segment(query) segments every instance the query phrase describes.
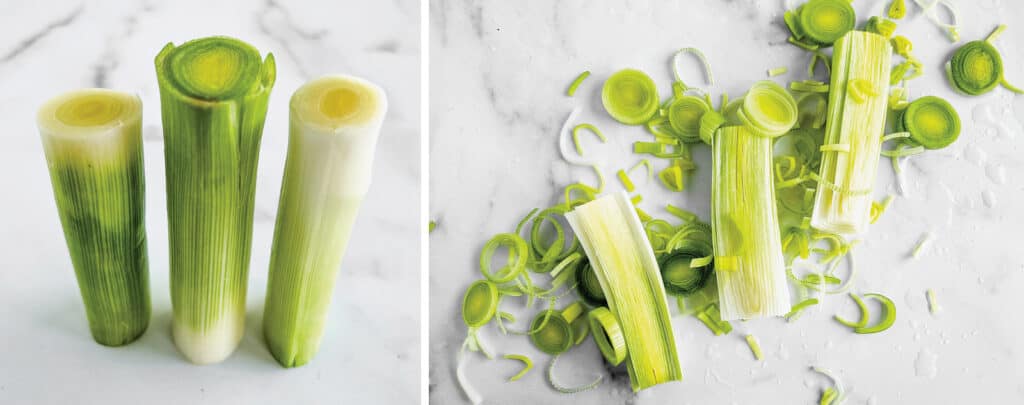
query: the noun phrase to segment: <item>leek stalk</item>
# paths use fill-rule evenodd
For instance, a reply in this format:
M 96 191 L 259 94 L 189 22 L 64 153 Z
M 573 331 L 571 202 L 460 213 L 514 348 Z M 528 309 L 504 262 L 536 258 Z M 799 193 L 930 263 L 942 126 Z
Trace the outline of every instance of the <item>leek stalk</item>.
M 109 346 L 120 346 L 136 340 L 147 328 L 151 311 L 148 282 L 148 263 L 144 211 L 145 194 L 141 132 L 141 100 L 136 96 L 103 89 L 88 89 L 68 93 L 49 100 L 38 112 L 38 123 L 60 219 L 85 308 L 91 334 L 96 342 Z
M 304 365 L 315 355 L 321 339 L 334 286 L 357 212 L 369 188 L 375 147 L 387 106 L 386 96 L 380 88 L 362 79 L 349 76 L 326 76 L 307 83 L 292 95 L 289 143 L 271 258 L 264 318 L 264 333 L 272 354 L 285 368 Z
M 269 94 L 275 79 L 275 63 L 271 54 L 261 61 L 259 51 L 238 39 L 211 37 L 191 41 L 179 46 L 168 44 L 157 56 L 155 62 L 161 97 L 167 187 L 171 294 L 173 317 L 172 330 L 176 346 L 187 359 L 198 364 L 216 363 L 228 357 L 238 345 L 244 330 L 246 292 L 251 240 L 256 172 L 261 138 Z

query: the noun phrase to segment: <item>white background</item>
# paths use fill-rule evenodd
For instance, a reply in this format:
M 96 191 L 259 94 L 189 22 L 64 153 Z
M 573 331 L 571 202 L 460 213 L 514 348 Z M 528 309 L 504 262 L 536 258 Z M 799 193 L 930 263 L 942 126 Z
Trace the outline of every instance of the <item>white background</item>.
M 946 82 L 942 66 L 956 47 L 907 0 L 909 13 L 896 31 L 914 41 L 914 54 L 924 62 L 925 76 L 910 83 L 912 96 L 935 95 L 946 98 L 958 109 L 964 125 L 959 141 L 947 148 L 911 158 L 905 166 L 907 192 L 900 196 L 887 158 L 881 161 L 875 199 L 897 193 L 897 199 L 856 250 L 858 274 L 854 292 L 882 292 L 896 301 L 899 316 L 892 329 L 877 335 L 856 335 L 830 319 L 834 314 L 856 317 L 856 307 L 847 296 L 832 296 L 793 324 L 774 319 L 734 323 L 734 333 L 716 338 L 694 317 L 673 318 L 684 380 L 632 394 L 624 373 L 611 381 L 594 344 L 589 341 L 560 361 L 555 373 L 564 385 L 580 385 L 602 374 L 606 382 L 598 389 L 573 396 L 556 393 L 543 378 L 548 359 L 521 336 L 502 336 L 492 324 L 480 332 L 497 361 L 473 354 L 465 365 L 468 378 L 488 403 L 787 404 L 815 403 L 828 380 L 809 371 L 811 365 L 835 370 L 850 393 L 849 404 L 907 404 L 1024 403 L 1024 359 L 1021 347 L 1024 270 L 1021 248 L 1024 219 L 1023 97 L 1001 89 L 980 97 L 956 96 Z M 605 176 L 612 191 L 620 188 L 613 173 L 640 160 L 628 151 L 632 142 L 651 139 L 643 129 L 615 124 L 600 107 L 600 84 L 614 71 L 628 67 L 643 69 L 655 79 L 664 98 L 670 94 L 669 58 L 679 47 L 698 47 L 708 55 L 718 85 L 711 92 L 738 96 L 772 67 L 788 66 L 790 73 L 775 79 L 781 83 L 804 78 L 808 56 L 786 41 L 782 1 L 569 1 L 552 2 L 432 1 L 430 10 L 431 50 L 430 214 L 439 224 L 430 238 L 430 400 L 437 403 L 465 402 L 454 382 L 453 360 L 466 332 L 458 311 L 464 289 L 480 276 L 477 263 L 480 248 L 494 233 L 509 232 L 531 208 L 552 206 L 564 186 L 576 181 L 594 182 L 591 170 L 571 168 L 557 155 L 557 132 L 571 109 L 583 106 L 579 122 L 595 123 L 610 139 L 604 146 L 585 136 L 587 153 L 604 157 Z M 1003 52 L 1008 79 L 1024 86 L 1024 3 L 1005 0 L 953 1 L 960 5 L 963 40 L 982 39 L 1001 21 L 1011 26 L 996 43 Z M 710 189 L 709 148 L 702 146 L 693 150 L 698 167 L 685 193 L 669 194 L 658 183 L 639 187 L 645 211 L 664 217 L 665 202 L 691 209 L 707 220 Z M 536 368 L 519 382 L 505 383 L 522 365 L 499 357 L 507 353 L 528 354 Z M 854 0 L 860 22 L 881 13 L 889 0 Z M 570 81 L 583 69 L 594 72 L 573 99 L 563 95 Z M 755 361 L 742 337 L 749 333 L 759 338 L 766 360 Z M 935 239 L 915 261 L 908 257 L 916 243 L 929 231 Z M 925 290 L 934 289 L 942 311 L 929 315 Z M 540 309 L 523 310 L 516 299 L 502 304 L 502 310 L 531 315 Z M 701 83 L 699 70 L 690 62 L 684 65 L 690 84 Z
M 419 130 L 420 4 L 416 1 L 370 2 L 340 1 L 207 1 L 33 2 L 0 0 L 0 183 L 0 404 L 96 404 L 417 403 L 420 395 L 419 310 Z M 209 35 L 234 35 L 276 56 L 278 72 L 267 116 L 258 175 L 246 334 L 236 353 L 220 365 L 192 366 L 177 353 L 171 340 L 163 154 L 158 91 L 152 60 L 164 45 Z M 261 322 L 268 261 L 287 142 L 288 98 L 305 80 L 327 73 L 350 73 L 379 83 L 389 95 L 390 106 L 377 151 L 373 185 L 361 211 L 338 280 L 326 330 L 318 355 L 308 365 L 295 369 L 282 369 L 268 353 L 262 339 Z M 48 98 L 75 88 L 96 86 L 136 93 L 143 99 L 147 197 L 147 218 L 153 315 L 149 329 L 141 339 L 122 348 L 109 348 L 93 343 L 59 223 L 35 121 L 36 109 Z

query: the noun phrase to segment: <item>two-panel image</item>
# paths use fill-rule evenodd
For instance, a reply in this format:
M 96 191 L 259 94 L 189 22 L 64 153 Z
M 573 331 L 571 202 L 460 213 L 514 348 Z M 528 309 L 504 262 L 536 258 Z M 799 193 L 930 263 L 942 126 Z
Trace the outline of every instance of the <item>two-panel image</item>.
M 151 0 L 0 2 L 0 163 L 0 404 L 905 404 L 1024 403 L 1024 354 L 1021 350 L 1024 262 L 1017 253 L 1024 203 L 1024 25 L 1024 2 L 931 0 L 472 1 L 432 0 L 167 1 Z

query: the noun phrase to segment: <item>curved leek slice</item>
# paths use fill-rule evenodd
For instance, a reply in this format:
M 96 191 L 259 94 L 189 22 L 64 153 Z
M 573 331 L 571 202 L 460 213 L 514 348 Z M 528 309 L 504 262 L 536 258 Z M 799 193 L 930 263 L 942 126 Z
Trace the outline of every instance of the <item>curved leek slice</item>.
M 882 304 L 883 310 L 883 318 L 874 325 L 855 328 L 853 332 L 860 334 L 870 334 L 885 331 L 893 325 L 896 319 L 896 310 L 894 302 L 890 299 L 880 294 L 868 293 L 870 294 L 864 294 L 864 298 L 873 298 L 877 300 Z
M 785 264 L 782 252 L 772 173 L 772 139 L 755 135 L 745 127 L 734 126 L 721 128 L 713 139 L 712 152 L 712 222 L 715 269 L 723 320 L 747 319 L 783 315 L 790 311 L 790 296 L 786 280 Z M 724 258 L 731 265 L 723 265 Z
M 925 96 L 917 99 L 910 103 L 906 110 L 901 114 L 903 127 L 910 133 L 910 138 L 927 149 L 941 149 L 955 142 L 960 134 L 961 126 L 958 114 L 946 100 L 933 96 Z
M 889 82 L 891 53 L 890 41 L 880 35 L 858 31 L 852 31 L 836 42 L 833 54 L 833 65 L 825 130 L 824 145 L 849 144 L 849 152 L 823 152 L 817 175 L 812 172 L 812 176 L 819 184 L 811 220 L 811 227 L 830 233 L 841 234 L 857 234 L 864 231 L 870 221 L 871 191 L 874 187 L 889 99 L 883 90 Z M 851 92 L 851 87 L 860 87 L 859 102 Z M 849 85 L 855 80 L 862 85 L 856 86 Z
M 585 79 L 589 77 L 591 73 L 590 71 L 584 71 L 577 76 L 572 82 L 567 90 L 567 96 L 571 97 L 574 96 L 575 92 Z
M 161 98 L 168 211 L 171 294 L 174 342 L 181 353 L 192 362 L 203 364 L 220 362 L 235 350 L 244 332 L 246 294 L 251 244 L 256 175 L 262 133 L 270 92 L 276 77 L 275 61 L 269 53 L 262 62 L 258 50 L 239 40 L 223 37 L 210 37 L 187 42 L 179 47 L 169 43 L 157 56 L 155 63 Z
M 892 0 L 886 14 L 889 18 L 896 19 L 901 19 L 905 17 L 906 13 L 906 7 L 905 0 Z
M 484 246 L 481 252 L 480 261 L 480 269 L 485 278 L 497 284 L 502 284 L 513 280 L 525 269 L 527 261 L 529 257 L 529 247 L 523 238 L 515 234 L 505 233 L 496 235 L 489 241 Z M 509 258 L 508 262 L 496 272 L 492 272 L 491 267 L 491 261 L 495 251 L 501 246 L 506 246 L 509 250 Z
M 604 294 L 598 279 L 593 269 L 587 261 L 585 263 L 577 267 L 576 277 L 577 285 L 577 291 L 583 301 L 589 305 L 596 307 L 607 305 Z
M 806 38 L 810 42 L 823 46 L 830 46 L 842 36 L 853 29 L 856 22 L 856 13 L 848 0 L 811 0 L 799 8 L 799 23 L 802 32 Z
M 785 134 L 795 125 L 798 117 L 798 111 L 796 102 L 793 98 L 784 88 L 773 82 L 765 80 L 755 83 L 744 97 L 737 113 L 739 121 L 750 128 L 755 134 L 768 137 L 776 137 Z
M 552 359 L 547 370 L 547 378 L 552 387 L 558 392 L 566 394 L 574 394 L 592 389 L 598 386 L 603 380 L 603 376 L 598 376 L 593 382 L 577 387 L 567 387 L 558 383 L 554 375 L 554 371 L 555 365 L 560 355 L 556 355 Z
M 952 42 L 956 42 L 960 40 L 958 22 L 958 10 L 950 0 L 914 0 L 922 9 L 922 13 L 934 24 L 939 27 L 944 29 L 947 36 Z M 943 22 L 939 16 L 938 9 L 938 4 L 946 7 L 952 20 L 948 23 Z
M 574 343 L 570 324 L 559 311 L 547 310 L 545 312 L 538 313 L 531 323 L 531 332 L 529 336 L 535 347 L 548 354 L 556 355 L 567 351 Z
M 144 212 L 145 189 L 141 124 L 142 106 L 139 97 L 109 90 L 89 89 L 71 92 L 49 100 L 40 108 L 37 119 L 55 199 L 69 252 L 85 308 L 91 334 L 96 342 L 109 346 L 120 346 L 134 341 L 144 333 L 148 326 L 151 310 L 148 281 L 148 259 Z
M 703 52 L 696 48 L 683 48 L 675 53 L 672 58 L 672 69 L 677 82 L 681 84 L 684 87 L 688 87 L 682 79 L 681 70 L 679 66 L 679 59 L 685 54 L 691 54 L 695 56 L 701 64 L 704 71 L 706 82 L 709 85 L 714 86 L 714 80 L 710 66 Z
M 699 250 L 693 247 L 677 249 L 659 259 L 659 265 L 666 292 L 671 295 L 679 297 L 684 297 L 700 290 L 705 286 L 712 272 L 711 260 L 699 261 L 705 258 L 709 259 L 713 252 Z
M 700 122 L 704 114 L 712 109 L 704 98 L 690 95 L 685 95 L 675 99 L 668 107 L 667 115 L 672 128 L 683 142 L 692 143 L 700 141 Z
M 468 327 L 475 328 L 483 326 L 489 322 L 494 317 L 498 307 L 499 297 L 497 286 L 492 282 L 485 280 L 478 280 L 468 287 L 463 297 L 462 312 L 463 320 Z
M 624 337 L 620 326 L 614 315 L 606 307 L 598 307 L 588 313 L 590 328 L 596 343 L 606 361 L 614 366 L 618 365 L 627 357 L 627 349 Z
M 509 383 L 510 382 L 516 381 L 524 376 L 532 369 L 533 365 L 532 360 L 528 357 L 523 355 L 513 354 L 508 354 L 503 357 L 506 359 L 512 360 L 516 360 L 521 362 L 525 365 L 519 372 L 508 379 Z
M 846 326 L 853 328 L 861 328 L 866 326 L 869 321 L 869 313 L 865 303 L 861 298 L 861 297 L 851 292 L 849 295 L 857 305 L 861 315 L 857 322 L 848 321 L 838 315 L 834 315 L 834 319 L 838 322 Z
M 950 62 L 950 76 L 956 89 L 967 95 L 979 95 L 989 92 L 998 85 L 1002 79 L 1003 69 L 1001 54 L 987 41 L 977 40 L 966 43 L 955 52 Z
M 386 96 L 380 87 L 358 78 L 338 75 L 318 78 L 300 87 L 290 100 L 291 118 L 288 155 L 286 160 L 269 271 L 263 330 L 272 354 L 284 367 L 295 367 L 307 363 L 316 353 L 322 336 L 334 286 L 359 208 L 368 191 L 376 145 L 387 106 Z
M 617 72 L 608 78 L 605 82 L 602 89 L 602 101 L 605 109 L 612 118 L 624 124 L 631 125 L 639 125 L 646 122 L 657 113 L 659 106 L 659 99 L 656 86 L 652 79 L 643 72 L 633 69 L 625 69 Z

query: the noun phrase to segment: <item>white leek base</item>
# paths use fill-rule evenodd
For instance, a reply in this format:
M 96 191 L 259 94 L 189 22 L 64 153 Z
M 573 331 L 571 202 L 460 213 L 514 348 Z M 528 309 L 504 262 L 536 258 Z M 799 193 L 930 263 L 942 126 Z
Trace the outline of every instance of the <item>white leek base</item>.
M 200 333 L 190 326 L 176 321 L 172 323 L 172 332 L 174 343 L 181 354 L 192 363 L 200 365 L 219 363 L 229 357 L 238 346 L 244 333 L 244 316 L 238 317 L 228 316 L 203 333 Z

